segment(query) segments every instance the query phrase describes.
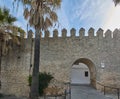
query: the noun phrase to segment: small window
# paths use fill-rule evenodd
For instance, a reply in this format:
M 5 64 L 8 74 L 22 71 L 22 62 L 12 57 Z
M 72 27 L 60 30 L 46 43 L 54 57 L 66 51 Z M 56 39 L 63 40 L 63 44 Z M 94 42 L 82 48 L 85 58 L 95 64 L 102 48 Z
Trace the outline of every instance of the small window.
M 85 71 L 85 77 L 88 77 L 88 71 Z

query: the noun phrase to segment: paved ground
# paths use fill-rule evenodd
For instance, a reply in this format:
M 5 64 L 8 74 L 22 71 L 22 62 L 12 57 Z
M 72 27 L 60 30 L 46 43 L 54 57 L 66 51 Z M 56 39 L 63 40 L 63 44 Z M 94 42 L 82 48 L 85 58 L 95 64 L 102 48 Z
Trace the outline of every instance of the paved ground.
M 76 85 L 72 85 L 71 88 L 71 99 L 112 99 L 114 98 L 104 96 L 104 95 L 92 87 L 88 85 L 78 85 L 80 86 Z
M 11 97 L 2 97 L 4 98 L 0 98 L 1 99 L 26 99 L 28 98 L 23 98 Z
M 70 96 L 65 97 L 68 99 L 117 99 L 118 99 L 117 96 L 111 95 L 107 95 L 107 97 L 103 95 L 104 94 L 98 91 L 92 87 L 88 85 L 78 85 L 80 86 L 76 85 L 72 85 L 71 88 L 71 98 L 70 97 Z M 0 96 L 0 99 L 28 99 L 24 97 L 19 98 L 21 97 L 9 96 L 8 96 L 1 98 Z M 56 98 L 59 99 L 65 99 L 63 98 Z M 43 99 L 45 98 L 41 98 L 39 99 Z M 50 98 L 48 99 L 52 99 L 54 98 Z
M 24 97 L 19 97 L 11 96 L 3 96 L 5 97 L 0 97 L 0 99 L 28 99 Z

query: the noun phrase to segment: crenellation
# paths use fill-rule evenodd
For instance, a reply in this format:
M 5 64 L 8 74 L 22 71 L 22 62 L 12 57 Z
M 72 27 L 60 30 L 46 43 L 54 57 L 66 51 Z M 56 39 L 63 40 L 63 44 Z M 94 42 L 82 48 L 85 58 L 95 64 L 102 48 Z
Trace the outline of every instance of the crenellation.
M 94 29 L 92 28 L 91 27 L 88 31 L 88 36 L 90 37 L 94 37 Z
M 96 36 L 95 36 L 94 28 L 90 28 L 88 31 L 88 37 L 87 35 L 88 39 L 90 38 L 94 38 L 94 37 L 98 36 L 96 37 L 103 38 L 105 34 L 105 38 L 114 38 L 112 37 L 116 38 L 114 37 L 119 37 L 120 33 L 119 34 L 120 30 L 116 29 L 115 29 L 113 33 L 111 30 L 107 30 L 104 34 L 104 30 L 100 28 L 98 30 L 96 33 Z M 51 39 L 54 38 L 61 38 L 62 37 L 63 38 L 67 38 L 67 29 L 64 28 L 60 31 L 62 32 L 62 36 L 60 37 L 58 35 L 59 34 L 57 29 L 53 30 L 53 37 L 51 37 Z M 80 28 L 79 32 L 79 36 L 80 38 L 85 37 L 86 37 L 85 34 L 85 29 L 84 28 Z M 76 29 L 72 28 L 70 31 L 70 35 L 71 34 L 69 38 L 74 37 L 78 38 L 78 36 L 76 36 Z M 45 31 L 44 35 L 45 33 L 45 36 L 41 38 L 46 38 L 46 39 L 50 38 L 50 32 L 49 31 Z M 31 29 L 28 34 L 28 37 L 26 38 L 33 38 L 33 33 Z
M 62 36 L 63 38 L 67 37 L 67 31 L 64 27 L 64 29 L 62 29 Z
M 53 38 L 58 38 L 58 30 L 56 28 L 53 32 Z
M 73 27 L 70 31 L 71 37 L 75 37 L 76 33 L 76 29 L 74 28 Z
M 113 31 L 113 38 L 117 39 L 120 38 L 120 30 L 116 29 Z
M 115 48 L 119 49 L 120 37 L 120 30 L 116 29 L 113 31 L 113 35 L 114 47 Z
M 45 37 L 47 40 L 50 36 L 50 32 L 49 31 L 45 31 Z
M 99 28 L 96 34 L 97 34 L 97 37 L 102 38 L 103 38 L 103 29 Z
M 108 39 L 112 38 L 112 31 L 108 29 L 105 33 L 105 38 L 109 38 Z
M 80 37 L 84 37 L 85 35 L 85 29 L 83 28 L 82 27 L 79 31 L 79 35 Z

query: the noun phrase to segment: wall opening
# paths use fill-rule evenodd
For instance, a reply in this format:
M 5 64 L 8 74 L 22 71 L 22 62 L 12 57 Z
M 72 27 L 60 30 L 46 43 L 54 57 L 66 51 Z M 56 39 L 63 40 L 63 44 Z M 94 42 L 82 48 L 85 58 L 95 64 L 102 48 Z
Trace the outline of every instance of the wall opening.
M 71 79 L 71 84 L 90 84 L 90 72 L 88 67 L 84 64 L 82 63 L 77 64 L 79 65 L 74 65 L 72 66 Z
M 81 58 L 77 60 L 72 64 L 71 75 L 71 84 L 89 84 L 95 87 L 96 87 L 96 71 L 94 63 L 90 60 L 85 58 Z

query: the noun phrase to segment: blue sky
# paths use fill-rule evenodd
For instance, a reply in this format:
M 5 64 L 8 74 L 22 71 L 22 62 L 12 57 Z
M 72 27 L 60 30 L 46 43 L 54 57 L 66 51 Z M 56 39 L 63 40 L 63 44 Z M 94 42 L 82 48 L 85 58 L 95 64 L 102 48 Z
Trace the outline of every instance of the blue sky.
M 99 28 L 103 28 L 106 32 L 107 29 L 111 29 L 112 31 L 116 28 L 120 28 L 120 19 L 119 21 L 120 15 L 120 6 L 115 7 L 113 2 L 111 1 L 113 0 L 62 0 L 62 4 L 60 9 L 57 12 L 59 17 L 59 21 L 60 25 L 59 26 L 59 30 L 64 29 L 62 28 L 67 28 L 68 30 L 68 32 L 71 28 L 75 28 L 77 31 L 78 32 L 81 27 L 85 28 L 87 32 L 90 27 L 96 28 L 95 29 L 96 32 Z M 12 6 L 12 0 L 0 0 L 0 6 L 6 6 L 11 9 L 11 14 L 12 14 L 18 18 L 18 21 L 14 23 L 26 30 L 26 26 L 27 22 L 24 20 L 23 15 L 23 7 L 22 9 L 21 5 L 16 13 L 16 10 L 13 11 Z
M 65 27 L 70 28 L 74 27 L 78 30 L 81 27 L 85 28 L 87 30 L 91 27 L 95 28 L 96 31 L 98 28 L 102 28 L 106 31 L 107 29 L 111 29 L 112 31 L 116 28 L 120 28 L 120 19 L 119 21 L 120 13 L 119 15 L 120 11 L 120 6 L 115 7 L 113 2 L 111 1 L 113 0 L 83 0 L 85 1 L 81 0 L 64 0 L 62 5 L 61 10 L 59 14 L 61 14 L 62 18 L 59 20 L 63 23 L 60 23 Z

